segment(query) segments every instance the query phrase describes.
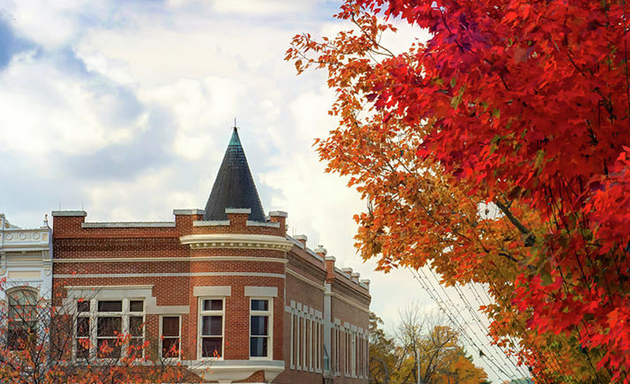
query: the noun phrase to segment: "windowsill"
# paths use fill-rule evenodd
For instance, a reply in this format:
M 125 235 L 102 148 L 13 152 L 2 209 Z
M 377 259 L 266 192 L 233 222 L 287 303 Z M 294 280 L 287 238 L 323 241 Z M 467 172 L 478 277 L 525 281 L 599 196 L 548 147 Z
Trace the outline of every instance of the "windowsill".
M 224 357 L 200 357 L 196 360 L 201 361 L 224 361 Z
M 254 357 L 250 356 L 249 359 L 249 360 L 262 361 L 269 361 L 274 360 L 270 357 Z
M 181 357 L 181 356 L 177 357 L 160 357 L 161 360 L 165 362 L 178 362 L 182 360 Z

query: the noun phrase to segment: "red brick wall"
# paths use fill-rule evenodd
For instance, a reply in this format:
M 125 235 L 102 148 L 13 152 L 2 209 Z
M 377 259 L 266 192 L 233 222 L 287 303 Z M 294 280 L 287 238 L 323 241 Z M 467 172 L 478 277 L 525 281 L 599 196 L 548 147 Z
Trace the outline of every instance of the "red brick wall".
M 327 273 L 325 264 L 295 245 L 288 254 L 280 250 L 231 248 L 193 249 L 180 243 L 180 237 L 193 234 L 252 234 L 285 236 L 285 217 L 272 217 L 270 221 L 280 223 L 280 228 L 246 225 L 247 214 L 229 214 L 230 226 L 193 226 L 193 222 L 202 219 L 201 215 L 176 215 L 174 227 L 81 228 L 86 217 L 55 216 L 53 227 L 53 247 L 55 260 L 85 259 L 148 258 L 148 262 L 130 262 L 54 263 L 53 275 L 92 274 L 145 274 L 223 272 L 244 272 L 278 274 L 286 277 L 223 276 L 127 277 L 54 278 L 56 305 L 60 305 L 65 293 L 64 286 L 153 285 L 153 293 L 158 306 L 188 306 L 189 314 L 182 315 L 182 359 L 192 360 L 197 358 L 198 297 L 193 296 L 193 286 L 231 286 L 231 294 L 225 301 L 224 359 L 245 360 L 249 358 L 249 298 L 244 295 L 245 286 L 277 287 L 278 296 L 273 299 L 273 360 L 286 360 L 286 370 L 273 382 L 282 383 L 322 383 L 322 374 L 290 370 L 287 344 L 290 318 L 284 309 L 292 300 L 324 312 L 324 292 L 284 272 L 288 268 L 316 284 L 322 286 L 326 283 Z M 357 312 L 351 307 L 335 302 L 333 306 L 333 316 L 367 328 L 368 314 Z M 191 257 L 240 256 L 288 259 L 287 266 L 282 262 L 232 260 L 194 261 Z M 159 340 L 159 314 L 147 314 L 145 327 L 147 340 Z M 340 294 L 352 296 L 369 306 L 369 294 L 352 282 L 339 290 Z M 261 371 L 242 382 L 262 381 Z M 182 260 L 156 261 L 161 258 L 182 258 Z M 158 353 L 156 344 L 153 354 Z

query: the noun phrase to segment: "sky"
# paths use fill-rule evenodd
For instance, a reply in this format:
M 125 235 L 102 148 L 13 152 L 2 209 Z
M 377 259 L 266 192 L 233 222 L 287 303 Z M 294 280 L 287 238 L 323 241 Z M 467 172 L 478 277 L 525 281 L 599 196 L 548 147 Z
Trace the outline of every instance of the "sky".
M 318 36 L 333 34 L 345 26 L 331 17 L 338 9 L 339 1 L 310 0 L 54 0 L 0 0 L 0 207 L 11 223 L 23 227 L 40 227 L 45 214 L 57 209 L 85 209 L 88 221 L 173 221 L 173 208 L 204 208 L 236 120 L 241 138 L 265 211 L 281 210 L 288 212 L 289 235 L 305 234 L 312 249 L 321 243 L 337 260 L 337 267 L 350 267 L 371 281 L 372 310 L 384 320 L 391 331 L 400 309 L 414 302 L 430 314 L 439 308 L 407 270 L 398 270 L 386 275 L 374 270 L 374 261 L 363 262 L 353 247 L 356 225 L 351 217 L 366 208 L 356 191 L 346 187 L 347 180 L 324 172 L 325 164 L 319 162 L 313 146 L 315 138 L 324 138 L 336 125 L 336 120 L 326 114 L 334 99 L 323 72 L 308 72 L 298 77 L 292 64 L 282 60 L 293 36 L 306 31 Z M 404 28 L 383 42 L 394 50 L 401 49 L 415 38 L 426 38 L 422 31 Z

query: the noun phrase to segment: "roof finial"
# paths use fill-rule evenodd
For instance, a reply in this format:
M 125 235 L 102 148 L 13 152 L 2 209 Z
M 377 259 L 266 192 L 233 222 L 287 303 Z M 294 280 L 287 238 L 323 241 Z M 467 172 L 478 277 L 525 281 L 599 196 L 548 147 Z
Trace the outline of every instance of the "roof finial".
M 234 124 L 233 129 L 236 133 L 237 129 L 236 116 L 234 119 Z

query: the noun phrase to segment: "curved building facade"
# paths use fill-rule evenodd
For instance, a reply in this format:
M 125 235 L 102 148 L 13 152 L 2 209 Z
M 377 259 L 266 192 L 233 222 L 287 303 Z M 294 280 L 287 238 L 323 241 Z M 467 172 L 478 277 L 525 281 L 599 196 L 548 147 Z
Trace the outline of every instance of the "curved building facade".
M 99 346 L 111 339 L 112 330 L 130 335 L 134 343 L 150 342 L 150 357 L 180 362 L 209 382 L 230 383 L 368 383 L 368 356 L 369 282 L 348 269 L 340 270 L 334 266 L 334 257 L 326 256 L 326 250 L 320 247 L 314 251 L 306 248 L 306 236 L 289 237 L 286 233 L 286 212 L 276 211 L 265 215 L 237 133 L 235 129 L 204 211 L 195 209 L 174 209 L 174 222 L 88 222 L 84 211 L 54 211 L 53 239 L 54 259 L 53 276 L 57 305 L 74 314 L 89 332 L 77 328 L 76 339 L 89 339 L 90 343 L 74 343 L 71 354 L 76 358 L 108 358 L 120 356 L 103 356 Z M 113 354 L 125 353 L 114 349 Z

